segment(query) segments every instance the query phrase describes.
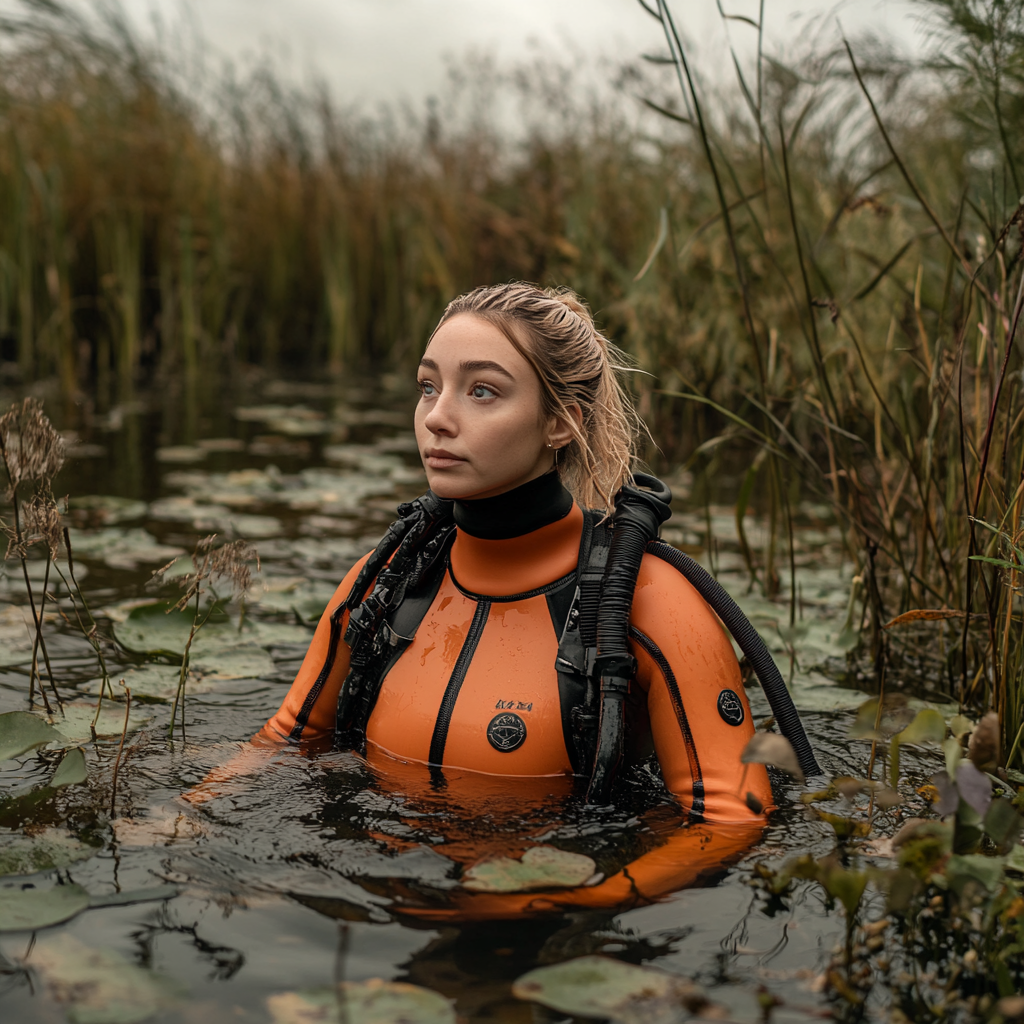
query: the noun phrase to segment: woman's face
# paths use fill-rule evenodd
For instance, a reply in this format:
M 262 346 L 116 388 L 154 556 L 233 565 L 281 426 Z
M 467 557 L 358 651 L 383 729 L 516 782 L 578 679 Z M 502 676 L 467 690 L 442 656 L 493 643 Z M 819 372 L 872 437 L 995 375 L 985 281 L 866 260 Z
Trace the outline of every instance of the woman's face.
M 416 437 L 430 488 L 441 498 L 483 498 L 503 493 L 544 474 L 554 465 L 554 450 L 567 444 L 573 435 L 563 422 L 543 414 L 540 383 L 533 368 L 497 327 L 472 314 L 460 314 L 447 321 L 434 335 L 417 371 L 421 396 L 415 414 Z

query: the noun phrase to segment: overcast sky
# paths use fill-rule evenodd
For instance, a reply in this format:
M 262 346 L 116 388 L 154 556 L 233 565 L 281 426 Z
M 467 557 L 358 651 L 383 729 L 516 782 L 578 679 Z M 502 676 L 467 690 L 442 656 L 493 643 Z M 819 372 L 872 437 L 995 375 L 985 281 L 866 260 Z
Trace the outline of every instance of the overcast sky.
M 283 69 L 300 80 L 314 72 L 327 79 L 340 102 L 369 104 L 405 98 L 415 101 L 439 90 L 444 80 L 446 56 L 457 57 L 473 49 L 501 60 L 527 54 L 531 42 L 551 47 L 571 45 L 584 52 L 625 59 L 657 49 L 662 41 L 658 24 L 642 11 L 636 0 L 120 0 L 135 20 L 148 25 L 154 15 L 172 25 L 190 21 L 216 52 L 242 63 L 258 55 L 272 54 Z M 908 52 L 920 49 L 921 37 L 913 4 L 903 0 L 848 0 L 838 3 L 821 0 L 765 0 L 767 45 L 777 51 L 803 43 L 812 30 L 834 40 L 840 20 L 848 35 L 870 30 L 897 39 Z M 715 0 L 671 0 L 677 21 L 693 43 L 704 72 L 730 71 L 723 25 Z M 735 20 L 729 23 L 733 41 L 741 52 L 751 53 L 757 42 L 752 27 Z M 722 0 L 727 13 L 757 18 L 759 0 Z M 0 8 L 10 9 L 18 0 L 0 0 Z

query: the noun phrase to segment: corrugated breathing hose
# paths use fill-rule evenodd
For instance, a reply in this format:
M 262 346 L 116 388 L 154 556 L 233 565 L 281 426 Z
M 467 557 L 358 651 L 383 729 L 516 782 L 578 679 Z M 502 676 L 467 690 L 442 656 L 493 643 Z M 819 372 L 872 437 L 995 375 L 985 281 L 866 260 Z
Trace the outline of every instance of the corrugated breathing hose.
M 587 799 L 591 804 L 608 804 L 614 777 L 623 757 L 624 733 L 624 701 L 637 666 L 628 645 L 628 626 L 634 591 L 644 551 L 655 553 L 682 573 L 708 603 L 727 627 L 758 677 L 781 732 L 792 745 L 803 772 L 810 777 L 821 773 L 798 713 L 770 651 L 740 608 L 718 581 L 690 556 L 657 539 L 658 528 L 670 515 L 671 492 L 665 484 L 651 475 L 633 474 L 634 486 L 625 486 L 617 493 L 612 542 L 602 583 L 597 623 L 597 651 L 593 673 L 601 680 L 598 733 Z

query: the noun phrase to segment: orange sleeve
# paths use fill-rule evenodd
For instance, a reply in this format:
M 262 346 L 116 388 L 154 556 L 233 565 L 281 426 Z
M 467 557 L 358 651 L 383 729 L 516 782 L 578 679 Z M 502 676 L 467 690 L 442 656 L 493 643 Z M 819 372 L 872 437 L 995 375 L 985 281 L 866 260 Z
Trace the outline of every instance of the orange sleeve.
M 348 621 L 348 612 L 343 613 L 339 624 L 340 632 L 334 660 L 325 678 L 321 679 L 331 649 L 332 614 L 346 599 L 361 568 L 371 555 L 367 554 L 352 567 L 335 592 L 321 618 L 299 671 L 278 711 L 253 739 L 255 743 L 281 744 L 290 742 L 323 740 L 333 735 L 339 694 L 349 669 L 349 649 L 343 638 Z
M 391 909 L 401 914 L 432 921 L 502 920 L 548 914 L 578 907 L 622 910 L 651 903 L 664 896 L 713 877 L 738 859 L 760 839 L 764 822 L 751 819 L 746 822 L 716 825 L 690 824 L 672 833 L 664 844 L 638 858 L 621 870 L 598 884 L 557 891 L 526 893 L 475 893 L 454 891 L 448 895 L 444 906 L 395 905 Z
M 711 822 L 765 822 L 764 813 L 751 807 L 771 808 L 771 786 L 764 765 L 742 764 L 739 757 L 755 730 L 732 643 L 718 618 L 692 585 L 674 567 L 650 554 L 644 557 L 635 592 L 630 631 L 632 648 L 638 662 L 637 681 L 646 692 L 652 736 L 666 786 L 695 820 Z

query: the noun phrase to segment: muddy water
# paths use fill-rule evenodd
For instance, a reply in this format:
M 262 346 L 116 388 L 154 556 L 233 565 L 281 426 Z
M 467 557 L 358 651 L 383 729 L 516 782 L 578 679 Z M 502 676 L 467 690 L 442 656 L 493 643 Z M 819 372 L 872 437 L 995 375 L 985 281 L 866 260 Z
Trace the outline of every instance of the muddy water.
M 268 996 L 372 978 L 410 981 L 448 996 L 466 1021 L 565 1019 L 512 997 L 511 981 L 533 967 L 596 952 L 692 977 L 737 1020 L 759 1020 L 758 991 L 764 985 L 782 1001 L 773 1021 L 817 1019 L 829 1008 L 821 993 L 821 969 L 843 932 L 842 916 L 810 885 L 784 904 L 767 900 L 748 884 L 753 863 L 834 848 L 832 827 L 807 818 L 800 803 L 784 802 L 758 847 L 708 886 L 621 913 L 584 911 L 521 923 L 426 925 L 400 912 L 408 897 L 443 904 L 467 849 L 499 850 L 527 838 L 589 855 L 606 874 L 657 843 L 676 813 L 651 777 L 638 772 L 617 812 L 597 816 L 569 797 L 503 782 L 491 791 L 437 796 L 409 777 L 374 774 L 355 754 L 283 752 L 235 778 L 198 811 L 181 804 L 178 795 L 245 749 L 245 742 L 276 709 L 299 663 L 316 617 L 348 566 L 375 542 L 399 502 L 421 492 L 424 483 L 409 429 L 410 396 L 316 382 L 240 381 L 239 393 L 199 403 L 183 421 L 174 397 L 151 396 L 101 415 L 51 409 L 76 443 L 55 490 L 69 494 L 80 580 L 98 619 L 113 675 L 136 681 L 137 702 L 112 809 L 111 782 L 124 706 L 117 705 L 100 740 L 85 744 L 89 782 L 38 796 L 30 791 L 48 781 L 60 753 L 43 749 L 0 765 L 0 852 L 19 835 L 71 837 L 81 843 L 77 859 L 55 870 L 1 879 L 6 885 L 44 887 L 77 882 L 100 904 L 134 893 L 126 905 L 97 906 L 52 929 L 0 934 L 0 991 L 5 1021 L 63 1021 L 75 997 L 40 966 L 101 949 L 159 979 L 162 994 L 152 1008 L 157 1021 L 271 1021 Z M 868 746 L 845 738 L 853 709 L 865 696 L 830 679 L 842 661 L 850 581 L 835 532 L 821 510 L 806 509 L 797 547 L 797 600 L 767 601 L 747 585 L 729 509 L 690 509 L 679 477 L 677 512 L 665 536 L 691 551 L 714 549 L 718 572 L 765 634 L 790 682 L 823 767 L 829 775 L 863 775 Z M 168 740 L 167 657 L 126 650 L 111 641 L 139 603 L 175 594 L 175 584 L 152 585 L 149 574 L 211 532 L 252 539 L 261 555 L 260 585 L 248 612 L 246 658 L 212 645 L 185 705 L 185 739 Z M 17 631 L 25 587 L 9 561 L 0 582 L 0 713 L 27 708 L 26 638 Z M 91 649 L 67 623 L 52 615 L 47 627 L 53 671 L 65 696 L 94 701 L 98 665 Z M 755 686 L 750 694 L 758 720 L 768 717 L 767 703 Z M 63 584 L 55 583 L 61 613 L 73 615 Z M 748 532 L 756 544 L 760 525 L 752 519 Z M 908 773 L 926 770 L 908 758 Z

